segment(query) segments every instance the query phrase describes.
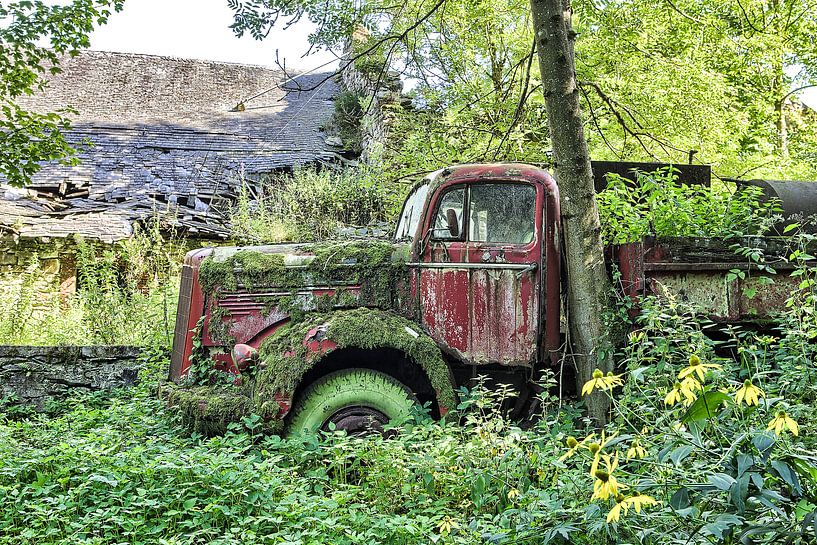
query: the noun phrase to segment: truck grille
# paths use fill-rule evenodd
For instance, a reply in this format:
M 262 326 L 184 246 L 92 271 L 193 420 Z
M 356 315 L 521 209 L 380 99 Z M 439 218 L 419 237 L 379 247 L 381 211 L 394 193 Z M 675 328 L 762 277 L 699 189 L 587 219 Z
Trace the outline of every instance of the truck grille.
M 187 336 L 189 332 L 189 314 L 191 302 L 191 297 L 193 274 L 192 267 L 188 265 L 184 265 L 182 271 L 178 304 L 171 359 L 170 378 L 173 379 L 178 378 L 182 369 Z

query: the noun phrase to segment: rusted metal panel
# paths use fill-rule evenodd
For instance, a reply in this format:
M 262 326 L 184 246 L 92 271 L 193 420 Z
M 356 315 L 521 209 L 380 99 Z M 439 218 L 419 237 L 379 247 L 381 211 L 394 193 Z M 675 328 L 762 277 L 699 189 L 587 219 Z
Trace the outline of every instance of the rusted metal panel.
M 661 297 L 672 299 L 678 302 L 692 305 L 713 317 L 728 317 L 730 310 L 730 283 L 726 283 L 724 275 L 692 272 L 687 273 L 651 275 L 648 280 L 650 292 Z
M 474 364 L 495 363 L 527 366 L 535 363 L 539 354 L 555 363 L 559 344 L 560 260 L 558 238 L 558 189 L 546 172 L 524 165 L 465 165 L 442 172 L 440 179 L 432 182 L 424 216 L 413 248 L 420 288 L 418 299 L 423 324 L 433 338 L 458 357 Z M 470 236 L 448 242 L 428 240 L 424 235 L 431 230 L 437 204 L 448 189 L 475 183 L 505 183 L 528 184 L 534 188 L 536 197 L 532 217 L 534 234 L 530 242 L 517 244 L 471 241 Z M 466 321 L 445 323 L 446 317 L 464 316 Z M 456 282 L 442 280 L 447 274 L 456 277 Z M 544 294 L 546 304 L 539 303 Z M 540 350 L 543 338 L 546 346 Z
M 467 354 L 470 334 L 468 294 L 469 278 L 467 269 L 445 268 L 425 269 L 421 275 L 421 303 L 424 322 L 431 336 L 440 343 L 450 352 L 461 354 Z
M 177 322 L 175 335 L 183 335 L 180 343 L 174 336 L 174 349 L 176 361 L 171 363 L 169 378 L 174 381 L 187 374 L 191 364 L 190 360 L 193 353 L 193 339 L 197 332 L 195 331 L 204 312 L 205 295 L 202 291 L 198 276 L 198 269 L 202 260 L 210 254 L 211 249 L 200 249 L 189 252 L 185 257 L 183 266 L 190 268 L 191 276 L 189 287 L 189 291 L 183 292 L 189 294 L 189 302 L 187 310 L 188 316 L 184 331 L 177 331 L 180 327 L 179 312 L 184 312 L 182 308 L 177 309 Z M 179 351 L 175 351 L 178 346 Z
M 786 303 L 793 291 L 797 289 L 801 279 L 787 274 L 780 274 L 769 277 L 773 283 L 760 279 L 764 276 L 753 276 L 742 279 L 736 281 L 737 286 L 732 292 L 733 301 L 732 305 L 738 319 L 771 318 L 779 314 L 786 309 Z
M 181 371 L 185 345 L 188 330 L 190 329 L 189 324 L 193 277 L 193 271 L 191 265 L 184 265 L 182 269 L 176 320 L 174 331 L 174 335 L 171 358 L 170 375 L 174 377 L 179 376 Z
M 797 287 L 798 280 L 788 275 L 797 266 L 786 259 L 791 251 L 788 240 L 771 237 L 747 237 L 737 242 L 718 239 L 692 238 L 657 239 L 648 237 L 639 242 L 623 245 L 608 250 L 622 273 L 622 287 L 625 294 L 635 297 L 644 294 L 653 294 L 692 304 L 708 314 L 711 319 L 722 322 L 767 321 L 783 311 L 791 291 Z M 739 248 L 752 248 L 762 253 L 767 262 L 772 262 L 778 274 L 769 275 L 750 259 L 735 250 Z
M 246 344 L 256 349 L 267 335 L 290 318 L 289 309 L 282 309 L 276 304 L 276 300 L 286 299 L 300 309 L 306 311 L 315 310 L 317 306 L 317 298 L 334 296 L 338 290 L 327 288 L 305 288 L 293 293 L 288 291 L 258 291 L 254 292 L 244 291 L 221 294 L 213 303 L 227 314 L 221 318 L 222 323 L 227 329 L 226 334 L 237 343 Z M 208 312 L 202 343 L 206 346 L 223 346 L 225 341 L 215 338 L 211 333 L 210 320 L 212 316 L 212 308 Z M 343 291 L 347 305 L 359 297 L 359 286 L 344 286 Z
M 705 313 L 714 321 L 728 321 L 732 322 L 770 320 L 785 310 L 785 303 L 793 290 L 797 288 L 799 280 L 786 274 L 774 275 L 759 274 L 741 279 L 727 279 L 728 273 L 716 271 L 660 274 L 652 274 L 649 279 L 651 293 L 659 296 L 672 298 L 678 301 L 691 304 Z

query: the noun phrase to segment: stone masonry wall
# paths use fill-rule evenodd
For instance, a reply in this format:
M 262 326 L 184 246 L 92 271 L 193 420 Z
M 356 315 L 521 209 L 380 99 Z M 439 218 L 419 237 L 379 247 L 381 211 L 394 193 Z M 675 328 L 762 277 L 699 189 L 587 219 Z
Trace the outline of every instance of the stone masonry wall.
M 139 369 L 137 358 L 140 352 L 138 348 L 125 346 L 46 346 L 42 347 L 20 346 L 0 346 L 0 399 L 14 395 L 21 403 L 41 409 L 47 400 L 63 397 L 72 391 L 96 391 L 131 386 L 137 382 Z
M 342 88 L 371 100 L 371 105 L 364 103 L 364 108 L 368 105 L 360 126 L 362 146 L 361 161 L 370 163 L 380 161 L 388 145 L 391 129 L 398 114 L 411 104 L 411 100 L 402 94 L 402 84 L 398 73 L 387 68 L 373 71 L 362 69 L 354 63 L 341 72 Z M 346 52 L 347 57 L 353 54 L 353 45 Z
M 35 240 L 14 240 L 13 238 L 0 236 L 0 297 L 13 297 L 25 282 L 32 282 L 31 288 L 39 295 L 38 299 L 45 306 L 55 294 L 70 295 L 76 291 L 76 276 L 75 249 L 72 239 L 58 239 L 45 241 Z

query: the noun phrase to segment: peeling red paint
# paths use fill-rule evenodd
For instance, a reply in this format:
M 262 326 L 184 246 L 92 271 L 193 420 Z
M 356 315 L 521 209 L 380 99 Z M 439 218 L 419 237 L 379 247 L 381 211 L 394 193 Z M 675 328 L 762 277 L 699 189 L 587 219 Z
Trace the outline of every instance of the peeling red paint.
M 291 410 L 292 404 L 292 399 L 288 396 L 279 392 L 274 395 L 275 402 L 277 403 L 280 409 L 278 415 L 279 417 L 287 414 Z
M 438 204 L 449 189 L 464 187 L 473 182 L 527 184 L 535 189 L 534 236 L 531 242 L 522 244 L 473 242 L 466 235 L 460 240 L 431 240 L 424 248 L 415 240 L 414 255 L 417 263 L 419 282 L 413 281 L 412 286 L 418 293 L 421 320 L 431 336 L 448 352 L 473 364 L 495 363 L 529 366 L 537 362 L 543 340 L 552 362 L 559 344 L 559 308 L 560 260 L 558 252 L 558 189 L 550 176 L 543 171 L 522 165 L 472 165 L 456 168 L 437 185 L 429 199 L 420 233 L 432 228 Z M 543 288 L 547 305 L 539 299 Z

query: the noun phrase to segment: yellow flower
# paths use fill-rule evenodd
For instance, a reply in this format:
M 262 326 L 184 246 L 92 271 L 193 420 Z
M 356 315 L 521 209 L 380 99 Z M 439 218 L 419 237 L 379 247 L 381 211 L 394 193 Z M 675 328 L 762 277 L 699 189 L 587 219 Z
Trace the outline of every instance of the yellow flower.
M 789 430 L 794 436 L 798 436 L 799 432 L 799 427 L 796 421 L 787 415 L 786 411 L 779 411 L 776 415 L 774 419 L 771 420 L 766 430 L 774 430 L 775 434 L 779 436 L 785 430 Z
M 749 406 L 758 404 L 759 397 L 765 397 L 763 390 L 753 385 L 751 380 L 746 379 L 743 384 L 735 393 L 735 403 L 740 404 L 743 400 Z
M 614 387 L 622 385 L 621 375 L 614 375 L 611 371 L 605 376 L 601 370 L 597 369 L 593 373 L 592 378 L 583 385 L 582 392 L 583 396 L 588 395 L 593 392 L 594 389 L 607 390 L 612 390 Z
M 590 443 L 586 446 L 593 456 L 594 456 L 591 465 L 590 474 L 592 478 L 593 475 L 594 477 L 601 459 L 601 452 L 604 447 L 616 436 L 618 432 L 614 433 L 608 438 L 603 430 L 600 443 Z
M 619 488 L 625 489 L 626 485 L 618 483 L 613 474 L 618 465 L 618 457 L 617 453 L 613 459 L 608 455 L 603 455 L 604 461 L 605 469 L 597 469 L 595 472 L 594 490 L 591 499 L 598 499 L 605 500 L 611 497 L 615 498 L 619 492 Z
M 657 505 L 659 502 L 650 496 L 643 494 L 639 493 L 635 495 L 627 498 L 623 502 L 625 505 L 625 511 L 631 507 L 635 509 L 636 513 L 640 513 L 642 507 L 647 506 L 653 505 Z
M 574 436 L 569 436 L 566 441 L 566 444 L 569 450 L 563 455 L 559 459 L 560 462 L 562 462 L 568 458 L 573 456 L 580 448 L 584 447 L 587 442 L 593 439 L 594 435 L 592 432 L 579 443 Z
M 515 488 L 510 490 L 507 494 L 507 499 L 512 500 L 520 495 L 520 491 Z
M 679 402 L 682 398 L 681 391 L 681 385 L 678 381 L 674 383 L 673 387 L 665 397 L 664 402 L 667 406 L 672 406 Z
M 685 378 L 680 385 L 680 393 L 684 396 L 683 404 L 687 406 L 691 405 L 697 398 L 695 391 L 703 388 L 700 382 L 693 377 L 690 376 Z
M 607 515 L 607 523 L 619 521 L 622 514 L 626 514 L 630 508 L 634 508 L 637 513 L 640 513 L 642 507 L 659 504 L 655 499 L 647 495 L 639 493 L 627 498 L 620 494 L 616 496 L 616 503 Z
M 627 460 L 644 458 L 646 455 L 646 451 L 637 438 L 633 442 L 627 452 L 626 457 Z
M 714 370 L 722 368 L 721 366 L 714 364 L 704 364 L 699 357 L 694 355 L 689 358 L 689 365 L 678 373 L 678 379 L 683 379 L 693 374 L 697 374 L 700 380 L 704 380 L 706 372 L 710 369 Z
M 616 498 L 616 503 L 611 509 L 608 513 L 606 520 L 607 523 L 614 522 L 618 522 L 620 519 L 621 513 L 625 508 L 623 503 L 625 499 L 623 495 L 619 494 Z
M 451 530 L 459 528 L 459 524 L 455 520 L 448 516 L 445 516 L 437 527 L 442 535 L 450 534 Z

